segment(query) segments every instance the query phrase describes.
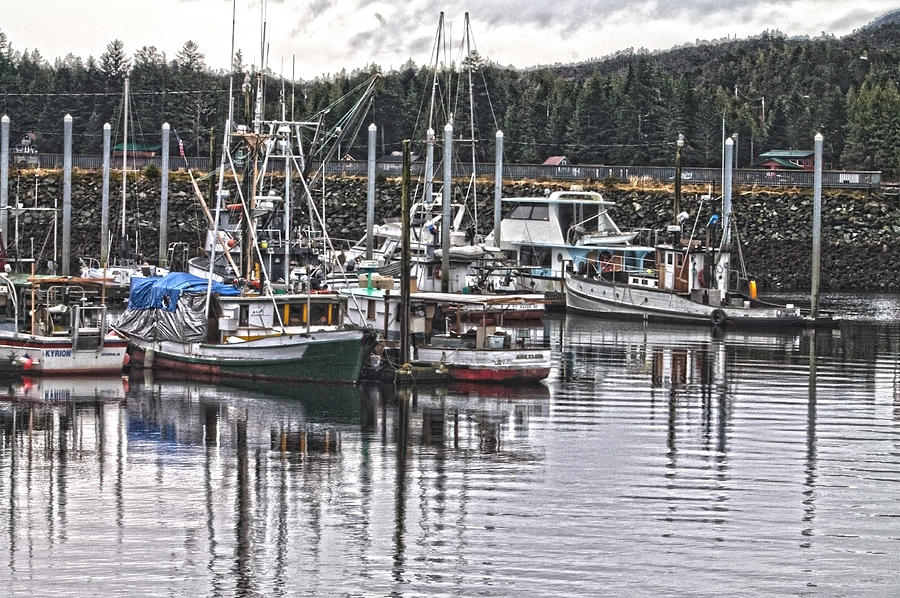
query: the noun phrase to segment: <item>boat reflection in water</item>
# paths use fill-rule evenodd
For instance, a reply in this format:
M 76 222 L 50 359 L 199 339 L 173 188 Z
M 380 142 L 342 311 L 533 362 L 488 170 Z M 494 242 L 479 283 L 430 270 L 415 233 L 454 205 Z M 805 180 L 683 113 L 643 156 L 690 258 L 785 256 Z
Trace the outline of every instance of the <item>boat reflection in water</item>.
M 7 400 L 17 402 L 29 402 L 49 405 L 56 404 L 66 404 L 75 402 L 114 401 L 125 400 L 129 384 L 127 377 L 120 375 L 108 375 L 106 376 L 78 376 L 69 378 L 55 377 L 35 377 L 27 376 L 7 381 L 0 389 L 0 400 Z
M 726 381 L 726 372 L 730 356 L 740 351 L 742 363 L 757 353 L 761 358 L 770 359 L 774 355 L 786 360 L 800 348 L 801 332 L 795 329 L 777 333 L 759 332 L 751 330 L 727 330 L 686 325 L 624 321 L 599 321 L 585 316 L 567 315 L 560 325 L 561 342 L 560 375 L 564 381 L 591 379 L 599 381 L 610 376 L 632 376 L 642 380 L 649 371 L 651 388 L 678 387 L 697 385 L 707 390 Z

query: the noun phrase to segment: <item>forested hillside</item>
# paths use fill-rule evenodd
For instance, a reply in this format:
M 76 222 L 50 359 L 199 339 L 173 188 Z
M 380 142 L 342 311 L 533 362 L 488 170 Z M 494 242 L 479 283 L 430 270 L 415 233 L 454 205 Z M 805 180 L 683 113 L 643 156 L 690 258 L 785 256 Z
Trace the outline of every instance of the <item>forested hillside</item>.
M 540 162 L 551 155 L 566 155 L 575 163 L 632 164 L 671 164 L 674 140 L 680 131 L 686 136 L 685 165 L 718 166 L 723 131 L 738 134 L 739 166 L 749 166 L 760 153 L 770 149 L 811 148 L 814 133 L 824 133 L 826 168 L 883 170 L 890 179 L 900 173 L 900 25 L 891 17 L 844 37 L 792 38 L 770 31 L 752 39 L 703 43 L 656 53 L 628 50 L 598 61 L 518 70 L 500 66 L 475 54 L 455 69 L 438 72 L 433 125 L 439 137 L 451 111 L 457 139 L 469 139 L 474 128 L 477 159 L 492 162 L 495 129 L 503 129 L 507 162 Z M 75 118 L 75 152 L 100 153 L 102 123 L 111 122 L 115 137 L 121 127 L 121 97 L 124 75 L 130 72 L 134 114 L 133 130 L 144 143 L 158 143 L 160 123 L 168 120 L 182 140 L 187 154 L 206 155 L 216 146 L 227 114 L 229 74 L 208 69 L 201 48 L 190 41 L 172 58 L 149 46 L 130 52 L 116 39 L 99 58 L 68 56 L 49 64 L 36 49 L 21 49 L 0 31 L 0 111 L 12 119 L 13 143 L 24 133 L 35 132 L 40 151 L 61 152 L 62 117 L 68 113 Z M 369 120 L 379 125 L 380 152 L 398 150 L 402 138 L 424 139 L 435 76 L 432 68 L 410 62 L 382 76 Z M 284 82 L 273 75 L 265 79 L 268 114 L 277 114 L 282 87 L 297 119 L 310 117 L 327 106 L 333 106 L 324 119 L 331 123 L 356 100 L 349 92 L 380 69 L 373 66 L 312 81 Z M 246 102 L 240 90 L 248 70 L 238 52 L 234 62 L 235 112 L 243 121 Z M 347 150 L 364 157 L 364 134 Z M 469 110 L 470 73 L 475 106 Z

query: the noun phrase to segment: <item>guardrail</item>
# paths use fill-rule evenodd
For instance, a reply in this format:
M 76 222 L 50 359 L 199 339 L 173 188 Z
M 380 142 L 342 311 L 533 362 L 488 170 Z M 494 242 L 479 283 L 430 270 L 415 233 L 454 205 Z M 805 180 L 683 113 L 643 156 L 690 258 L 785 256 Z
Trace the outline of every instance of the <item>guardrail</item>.
M 507 180 L 599 181 L 610 180 L 621 182 L 662 182 L 674 181 L 675 167 L 582 165 L 556 166 L 528 164 L 506 164 L 503 168 L 503 177 Z M 739 186 L 786 187 L 813 187 L 813 171 L 800 170 L 734 169 L 733 184 Z M 876 189 L 881 187 L 881 171 L 841 171 L 823 170 L 823 188 Z M 49 169 L 63 168 L 63 155 L 42 153 L 30 154 L 10 154 L 11 166 L 28 166 Z M 681 176 L 683 183 L 721 185 L 721 170 L 717 168 L 683 167 Z M 366 161 L 339 161 L 326 164 L 325 173 L 335 175 L 340 174 L 366 176 L 367 166 Z M 209 171 L 210 161 L 209 157 L 188 157 L 183 159 L 177 156 L 170 158 L 170 170 L 183 170 L 186 166 L 202 172 Z M 97 155 L 72 155 L 73 168 L 98 170 L 102 168 L 102 157 Z M 402 163 L 393 161 L 377 161 L 376 174 L 399 177 L 402 173 Z M 161 157 L 129 157 L 129 169 L 142 169 L 151 164 L 161 168 Z M 452 166 L 453 178 L 465 178 L 472 177 L 472 163 L 456 162 Z M 475 163 L 475 174 L 479 177 L 494 178 L 494 163 Z M 411 165 L 412 176 L 420 176 L 424 169 L 424 163 L 418 162 Z M 279 171 L 279 164 L 270 164 L 270 170 Z M 112 168 L 117 169 L 117 158 L 112 159 Z M 441 177 L 441 172 L 436 172 L 436 178 Z

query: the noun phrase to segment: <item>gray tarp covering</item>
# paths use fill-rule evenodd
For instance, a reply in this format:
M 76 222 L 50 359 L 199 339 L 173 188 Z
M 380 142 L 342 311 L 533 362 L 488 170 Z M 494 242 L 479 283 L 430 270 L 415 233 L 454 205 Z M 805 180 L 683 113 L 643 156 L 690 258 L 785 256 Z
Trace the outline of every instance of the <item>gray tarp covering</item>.
M 117 320 L 114 327 L 123 333 L 154 341 L 199 342 L 205 341 L 207 336 L 207 320 L 205 314 L 206 294 L 194 294 L 182 292 L 179 298 L 174 312 L 155 308 L 134 310 L 128 308 Z M 211 309 L 211 316 L 215 313 L 212 308 L 215 304 L 214 300 Z

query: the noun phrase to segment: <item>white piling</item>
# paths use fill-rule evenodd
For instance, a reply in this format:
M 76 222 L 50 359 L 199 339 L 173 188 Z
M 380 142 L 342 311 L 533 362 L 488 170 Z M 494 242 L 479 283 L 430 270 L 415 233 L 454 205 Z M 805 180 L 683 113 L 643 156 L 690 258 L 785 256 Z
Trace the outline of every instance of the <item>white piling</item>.
M 730 246 L 731 234 L 730 225 L 730 221 L 732 209 L 732 161 L 734 142 L 732 138 L 728 138 L 725 142 L 725 157 L 724 159 L 725 167 L 723 175 L 723 190 L 722 209 L 723 245 L 727 247 Z
M 101 211 L 101 241 L 100 262 L 101 266 L 105 266 L 108 262 L 109 256 L 109 195 L 110 173 L 111 131 L 111 124 L 105 123 L 103 127 L 103 155 L 102 178 Z
M 812 258 L 811 287 L 811 306 L 810 315 L 814 319 L 818 316 L 821 256 L 821 229 L 822 207 L 822 172 L 823 150 L 823 136 L 820 132 L 814 136 L 814 184 L 813 195 Z
M 63 205 L 62 222 L 63 226 L 61 246 L 61 259 L 62 263 L 61 274 L 65 276 L 70 276 L 71 248 L 72 186 L 72 142 L 73 118 L 67 113 L 64 118 L 63 181 Z
M 170 137 L 170 123 L 164 122 L 162 126 L 161 134 L 162 138 L 161 157 L 160 207 L 159 243 L 158 264 L 163 268 L 167 267 L 167 244 L 168 201 L 169 191 L 168 187 L 169 177 L 169 159 Z
M 451 201 L 453 148 L 453 127 L 449 122 L 444 129 L 444 144 L 443 161 L 444 167 L 443 206 L 441 235 L 442 245 L 441 268 L 441 291 L 447 293 L 449 289 L 450 262 L 449 257 L 451 222 Z
M 424 201 L 430 203 L 433 198 L 434 164 L 434 150 L 435 134 L 433 129 L 429 128 L 426 132 L 426 153 L 424 191 Z
M 502 184 L 503 158 L 503 142 L 504 136 L 502 131 L 498 130 L 495 135 L 495 174 L 494 197 L 494 245 L 499 247 L 501 240 L 501 232 L 500 228 L 501 216 Z
M 377 127 L 373 122 L 368 128 L 368 150 L 367 173 L 367 198 L 366 221 L 366 259 L 370 261 L 373 257 L 373 249 L 374 241 L 373 237 L 375 204 L 375 178 L 377 131 Z
M 9 165 L 9 152 L 10 120 L 7 115 L 3 115 L 0 119 L 0 237 L 4 243 L 8 242 L 8 187 Z

